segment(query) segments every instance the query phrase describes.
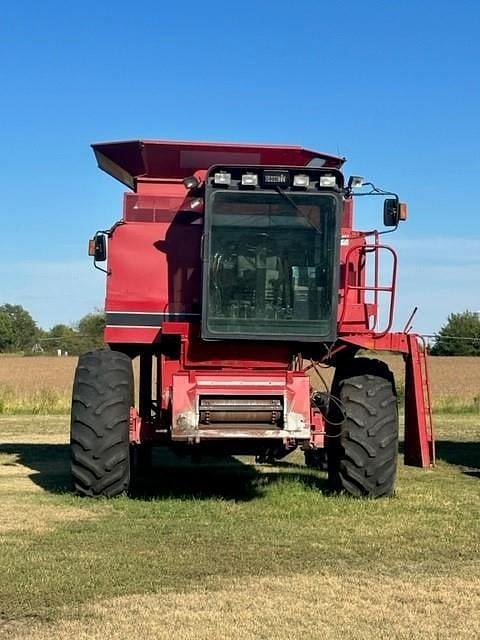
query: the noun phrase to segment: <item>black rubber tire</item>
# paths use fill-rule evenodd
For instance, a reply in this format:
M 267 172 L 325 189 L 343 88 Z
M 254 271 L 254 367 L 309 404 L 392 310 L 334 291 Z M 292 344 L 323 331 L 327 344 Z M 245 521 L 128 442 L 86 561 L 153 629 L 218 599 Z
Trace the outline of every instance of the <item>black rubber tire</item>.
M 328 469 L 327 454 L 326 449 L 310 449 L 304 452 L 305 464 L 308 468 L 319 469 L 324 471 Z
M 134 393 L 133 368 L 130 357 L 122 353 L 109 350 L 100 350 L 83 354 L 79 359 L 74 379 L 71 416 L 71 471 L 75 490 L 79 495 L 92 497 L 99 496 L 112 497 L 127 492 L 130 482 L 130 456 L 129 433 L 130 409 L 133 403 Z
M 398 450 L 398 412 L 394 378 L 392 373 L 385 363 L 375 359 L 363 358 L 354 358 L 337 369 L 332 386 L 332 395 L 337 398 L 344 415 L 332 399 L 330 407 L 328 433 L 332 437 L 328 438 L 328 471 L 330 488 L 336 492 L 345 492 L 357 497 L 388 497 L 393 495 L 395 487 Z

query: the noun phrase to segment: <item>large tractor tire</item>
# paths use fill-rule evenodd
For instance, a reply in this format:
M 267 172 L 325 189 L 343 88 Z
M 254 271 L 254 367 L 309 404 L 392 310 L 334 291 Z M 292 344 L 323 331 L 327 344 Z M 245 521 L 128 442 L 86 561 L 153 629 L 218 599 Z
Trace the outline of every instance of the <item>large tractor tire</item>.
M 71 417 L 71 469 L 75 491 L 82 496 L 101 496 L 112 497 L 127 491 L 130 483 L 130 457 L 129 432 L 130 410 L 133 403 L 134 387 L 132 363 L 130 357 L 120 352 L 105 350 L 98 350 L 81 356 L 78 363 L 74 380 Z
M 332 398 L 330 402 L 328 453 L 328 466 L 329 482 L 331 489 L 337 492 L 343 491 L 356 497 L 386 497 L 394 495 L 398 450 L 398 414 L 396 393 L 393 375 L 385 363 L 378 360 L 366 358 L 355 358 L 337 369 L 332 386 Z

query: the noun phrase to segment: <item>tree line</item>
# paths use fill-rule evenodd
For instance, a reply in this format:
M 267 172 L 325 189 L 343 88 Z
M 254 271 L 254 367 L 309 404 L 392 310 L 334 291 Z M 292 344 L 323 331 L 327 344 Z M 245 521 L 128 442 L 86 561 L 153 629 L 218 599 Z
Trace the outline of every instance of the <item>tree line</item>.
M 39 327 L 29 312 L 20 305 L 4 304 L 0 306 L 0 353 L 49 354 L 56 354 L 59 350 L 70 355 L 78 355 L 92 349 L 103 347 L 103 333 L 105 325 L 105 317 L 103 313 L 90 313 L 86 315 L 73 325 L 57 324 L 49 330 L 45 330 Z
M 447 321 L 435 337 L 435 341 L 430 351 L 430 355 L 463 356 L 480 356 L 480 312 L 466 311 L 462 313 L 453 313 L 449 315 Z
M 58 324 L 47 330 L 40 329 L 29 312 L 20 305 L 4 304 L 0 306 L 0 353 L 55 353 L 59 350 L 72 355 L 78 355 L 92 349 L 103 347 L 103 333 L 105 325 L 105 313 L 90 313 L 84 316 L 75 325 Z M 467 311 L 450 314 L 445 324 L 435 336 L 434 343 L 430 350 L 430 355 L 476 356 L 480 356 L 480 313 Z

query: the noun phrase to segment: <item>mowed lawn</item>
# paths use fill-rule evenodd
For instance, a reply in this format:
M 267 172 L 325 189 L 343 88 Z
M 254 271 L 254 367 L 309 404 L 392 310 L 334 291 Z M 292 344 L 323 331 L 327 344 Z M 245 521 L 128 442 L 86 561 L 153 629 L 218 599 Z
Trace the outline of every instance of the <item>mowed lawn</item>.
M 129 638 L 154 639 L 305 639 L 480 638 L 480 428 L 478 416 L 437 416 L 439 466 L 432 472 L 400 466 L 397 495 L 394 499 L 375 501 L 329 496 L 324 473 L 306 470 L 299 453 L 274 466 L 254 466 L 250 460 L 227 459 L 195 465 L 164 455 L 156 457 L 154 472 L 132 497 L 92 501 L 69 494 L 67 417 L 0 417 L 0 581 L 0 638 L 79 639 Z

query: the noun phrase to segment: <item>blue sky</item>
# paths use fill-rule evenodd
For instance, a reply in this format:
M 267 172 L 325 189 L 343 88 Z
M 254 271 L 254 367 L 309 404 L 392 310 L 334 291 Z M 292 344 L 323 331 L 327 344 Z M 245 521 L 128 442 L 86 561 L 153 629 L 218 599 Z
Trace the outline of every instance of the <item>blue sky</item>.
M 3 5 L 0 26 L 1 83 L 0 122 L 2 157 L 0 300 L 25 305 L 42 327 L 73 321 L 103 304 L 103 278 L 86 257 L 87 238 L 97 229 L 107 227 L 120 216 L 122 186 L 98 171 L 89 144 L 94 141 L 139 138 L 160 138 L 290 143 L 346 155 L 346 173 L 365 175 L 379 186 L 398 192 L 409 204 L 410 220 L 388 239 L 400 252 L 398 327 L 402 326 L 413 305 L 420 305 L 415 328 L 425 333 L 437 330 L 451 311 L 480 310 L 480 210 L 477 185 L 480 172 L 480 4 L 466 1 L 341 2 L 268 0 L 255 2 L 89 2 L 19 2 Z M 381 199 L 363 199 L 358 209 L 358 227 L 371 229 L 381 221 Z

